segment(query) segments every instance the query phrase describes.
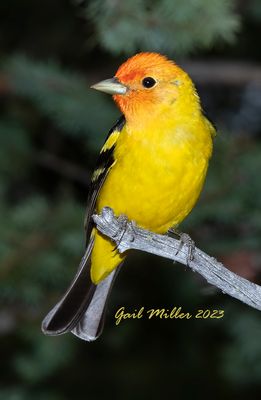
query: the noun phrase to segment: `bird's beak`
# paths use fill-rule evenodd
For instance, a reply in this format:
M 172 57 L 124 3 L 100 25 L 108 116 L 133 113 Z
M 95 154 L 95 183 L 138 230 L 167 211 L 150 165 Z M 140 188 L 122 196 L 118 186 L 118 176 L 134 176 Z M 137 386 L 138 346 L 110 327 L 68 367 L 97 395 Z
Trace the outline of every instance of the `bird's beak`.
M 113 77 L 115 78 L 108 79 L 98 82 L 98 83 L 91 86 L 92 89 L 95 89 L 102 92 L 114 95 L 122 95 L 126 94 L 127 90 L 128 90 L 127 86 L 123 85 L 118 79 L 119 78 Z

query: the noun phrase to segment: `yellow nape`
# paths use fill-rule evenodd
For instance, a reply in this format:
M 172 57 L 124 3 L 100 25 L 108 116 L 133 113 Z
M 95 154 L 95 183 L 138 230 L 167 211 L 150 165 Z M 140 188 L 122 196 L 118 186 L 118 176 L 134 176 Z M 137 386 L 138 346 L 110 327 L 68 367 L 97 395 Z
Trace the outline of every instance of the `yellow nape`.
M 107 238 L 95 229 L 94 230 L 94 242 L 93 249 L 91 257 L 91 278 L 93 283 L 97 284 L 101 281 L 115 268 L 124 260 L 125 256 L 121 255 L 120 253 L 116 251 L 116 244 Z

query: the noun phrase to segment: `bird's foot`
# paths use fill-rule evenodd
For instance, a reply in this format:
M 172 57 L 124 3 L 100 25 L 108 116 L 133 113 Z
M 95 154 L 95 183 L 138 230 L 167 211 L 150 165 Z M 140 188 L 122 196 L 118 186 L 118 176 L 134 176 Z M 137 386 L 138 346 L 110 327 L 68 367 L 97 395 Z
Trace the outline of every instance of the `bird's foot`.
M 188 266 L 192 260 L 193 262 L 195 251 L 195 243 L 188 234 L 177 231 L 175 228 L 171 228 L 169 231 L 170 233 L 174 233 L 175 235 L 179 236 L 180 240 L 179 242 L 179 246 L 177 250 L 176 255 L 180 252 L 184 245 L 186 245 L 188 250 L 187 253 L 187 257 L 186 261 Z
M 129 240 L 132 241 L 134 241 L 135 237 L 135 229 L 136 225 L 134 221 L 129 221 L 129 220 L 126 215 L 122 214 L 117 219 L 119 225 L 119 229 L 118 230 L 113 236 L 117 244 L 117 245 L 114 250 L 116 250 L 119 246 L 127 230 L 130 231 L 128 232 L 131 236 Z

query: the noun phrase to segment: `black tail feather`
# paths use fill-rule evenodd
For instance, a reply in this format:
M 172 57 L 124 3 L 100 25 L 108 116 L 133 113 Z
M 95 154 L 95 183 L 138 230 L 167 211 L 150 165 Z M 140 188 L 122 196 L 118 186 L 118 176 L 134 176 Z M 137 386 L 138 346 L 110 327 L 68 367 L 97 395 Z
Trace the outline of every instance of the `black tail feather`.
M 105 317 L 107 301 L 114 281 L 117 274 L 116 271 L 119 271 L 119 267 L 110 273 L 102 282 L 97 285 L 93 284 L 90 277 L 90 265 L 91 267 L 90 257 L 93 246 L 93 240 L 91 240 L 82 259 L 77 273 L 73 281 L 63 297 L 46 316 L 42 323 L 42 332 L 47 335 L 55 336 L 70 332 L 84 340 L 91 341 L 96 339 L 102 332 Z
M 73 330 L 71 332 L 78 337 L 84 340 L 91 341 L 95 340 L 99 337 L 103 330 L 104 323 L 106 314 L 107 302 L 115 279 L 120 267 L 112 271 L 102 282 L 97 285 L 91 301 L 88 306 L 84 314 Z

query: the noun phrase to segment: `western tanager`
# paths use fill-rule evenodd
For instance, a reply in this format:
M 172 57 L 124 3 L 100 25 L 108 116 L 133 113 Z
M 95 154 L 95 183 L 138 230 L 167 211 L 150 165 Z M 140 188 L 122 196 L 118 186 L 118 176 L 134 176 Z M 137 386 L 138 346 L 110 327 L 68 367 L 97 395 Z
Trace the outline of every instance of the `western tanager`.
M 43 332 L 50 335 L 57 335 L 70 331 L 84 340 L 95 340 L 101 333 L 106 302 L 115 276 L 116 271 L 127 254 L 119 254 L 113 242 L 98 232 L 92 220 L 94 212 L 100 213 L 103 207 L 110 206 L 116 215 L 124 214 L 140 226 L 157 233 L 165 233 L 172 227 L 176 227 L 189 213 L 197 200 L 203 185 L 212 151 L 212 140 L 216 130 L 203 113 L 198 95 L 188 74 L 172 61 L 157 53 L 139 53 L 122 64 L 113 78 L 102 81 L 91 87 L 100 91 L 111 94 L 123 115 L 110 131 L 99 156 L 97 165 L 93 175 L 88 200 L 88 208 L 85 223 L 87 239 L 86 251 L 73 282 L 62 299 L 50 312 L 44 320 L 42 326 Z

